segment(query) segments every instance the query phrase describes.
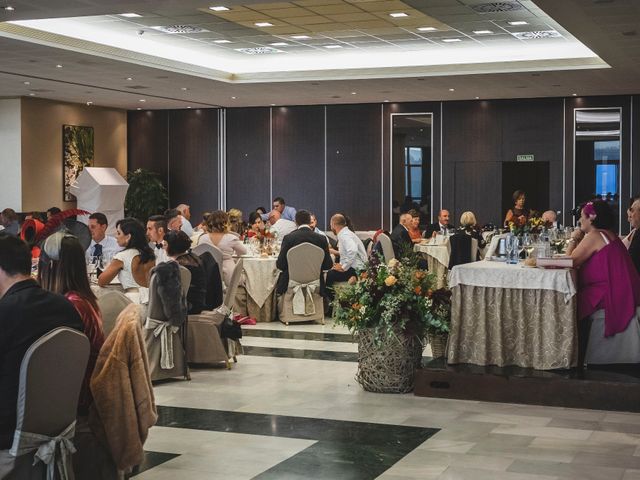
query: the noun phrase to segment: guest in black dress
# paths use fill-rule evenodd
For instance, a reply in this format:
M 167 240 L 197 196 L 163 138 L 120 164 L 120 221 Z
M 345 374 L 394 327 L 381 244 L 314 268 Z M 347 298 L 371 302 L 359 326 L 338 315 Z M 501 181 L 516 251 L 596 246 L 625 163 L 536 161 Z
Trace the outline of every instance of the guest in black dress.
M 524 225 L 527 221 L 530 214 L 529 209 L 525 207 L 526 195 L 524 191 L 520 190 L 516 190 L 513 194 L 514 207 L 508 210 L 505 217 L 504 224 L 506 227 L 510 222 L 514 222 L 518 226 Z

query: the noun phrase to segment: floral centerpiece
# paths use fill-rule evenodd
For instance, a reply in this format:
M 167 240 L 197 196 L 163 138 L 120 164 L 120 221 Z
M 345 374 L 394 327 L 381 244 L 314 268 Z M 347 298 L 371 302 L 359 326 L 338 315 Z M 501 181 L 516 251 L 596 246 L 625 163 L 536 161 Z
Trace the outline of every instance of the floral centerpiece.
M 507 226 L 511 233 L 517 236 L 520 236 L 524 234 L 538 234 L 548 227 L 547 223 L 543 221 L 540 215 L 536 211 L 531 211 L 530 216 L 523 221 L 520 217 L 514 217 L 513 220 L 509 221 Z
M 447 316 L 442 308 L 448 297 L 445 289 L 434 290 L 435 276 L 418 267 L 418 257 L 410 253 L 400 261 L 393 259 L 387 265 L 375 255 L 359 275 L 350 279 L 349 284 L 337 289 L 333 305 L 333 316 L 336 323 L 347 326 L 358 338 L 359 364 L 356 378 L 365 390 L 381 392 L 406 392 L 412 389 L 415 370 L 420 364 L 424 347 L 424 339 L 429 331 L 448 331 Z

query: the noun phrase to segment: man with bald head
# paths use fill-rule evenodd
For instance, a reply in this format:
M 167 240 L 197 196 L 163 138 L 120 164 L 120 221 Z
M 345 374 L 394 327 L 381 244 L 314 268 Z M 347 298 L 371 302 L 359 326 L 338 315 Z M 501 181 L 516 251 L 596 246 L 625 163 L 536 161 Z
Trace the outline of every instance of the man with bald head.
M 425 231 L 424 238 L 431 238 L 437 234 L 445 234 L 447 230 L 450 230 L 454 228 L 452 224 L 450 224 L 450 215 L 449 210 L 443 209 L 439 211 L 438 218 L 438 222 L 433 223 L 429 225 Z
M 559 228 L 559 224 L 557 220 L 557 216 L 556 212 L 552 210 L 548 210 L 543 213 L 541 218 L 543 222 L 551 227 L 548 228 Z
M 390 237 L 392 242 L 394 252 L 396 259 L 405 256 L 402 254 L 413 249 L 413 243 L 409 234 L 409 228 L 413 217 L 408 213 L 404 213 L 400 215 L 399 222 L 391 233 Z
M 295 222 L 282 218 L 281 214 L 278 210 L 274 209 L 268 215 L 268 220 L 270 224 L 270 232 L 275 233 L 279 239 L 283 239 L 286 235 L 296 230 L 297 226 Z

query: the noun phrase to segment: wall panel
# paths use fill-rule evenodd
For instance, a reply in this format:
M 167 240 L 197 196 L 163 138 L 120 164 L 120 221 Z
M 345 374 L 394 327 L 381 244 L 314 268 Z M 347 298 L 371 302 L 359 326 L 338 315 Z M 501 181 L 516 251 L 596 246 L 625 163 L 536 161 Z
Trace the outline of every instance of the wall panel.
M 169 169 L 168 145 L 169 111 L 165 110 L 148 110 L 146 111 L 128 111 L 127 118 L 127 148 L 128 170 L 132 171 L 139 168 L 147 169 L 158 174 L 166 188 Z

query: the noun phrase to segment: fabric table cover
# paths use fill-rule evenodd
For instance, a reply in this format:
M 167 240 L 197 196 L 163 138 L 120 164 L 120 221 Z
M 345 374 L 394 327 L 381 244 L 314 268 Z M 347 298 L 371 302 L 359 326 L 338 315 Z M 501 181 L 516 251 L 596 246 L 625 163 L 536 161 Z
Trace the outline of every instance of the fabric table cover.
M 258 307 L 262 307 L 267 299 L 273 291 L 279 276 L 279 271 L 276 267 L 276 258 L 270 257 L 243 257 L 244 277 L 244 284 L 248 295 L 254 300 Z

